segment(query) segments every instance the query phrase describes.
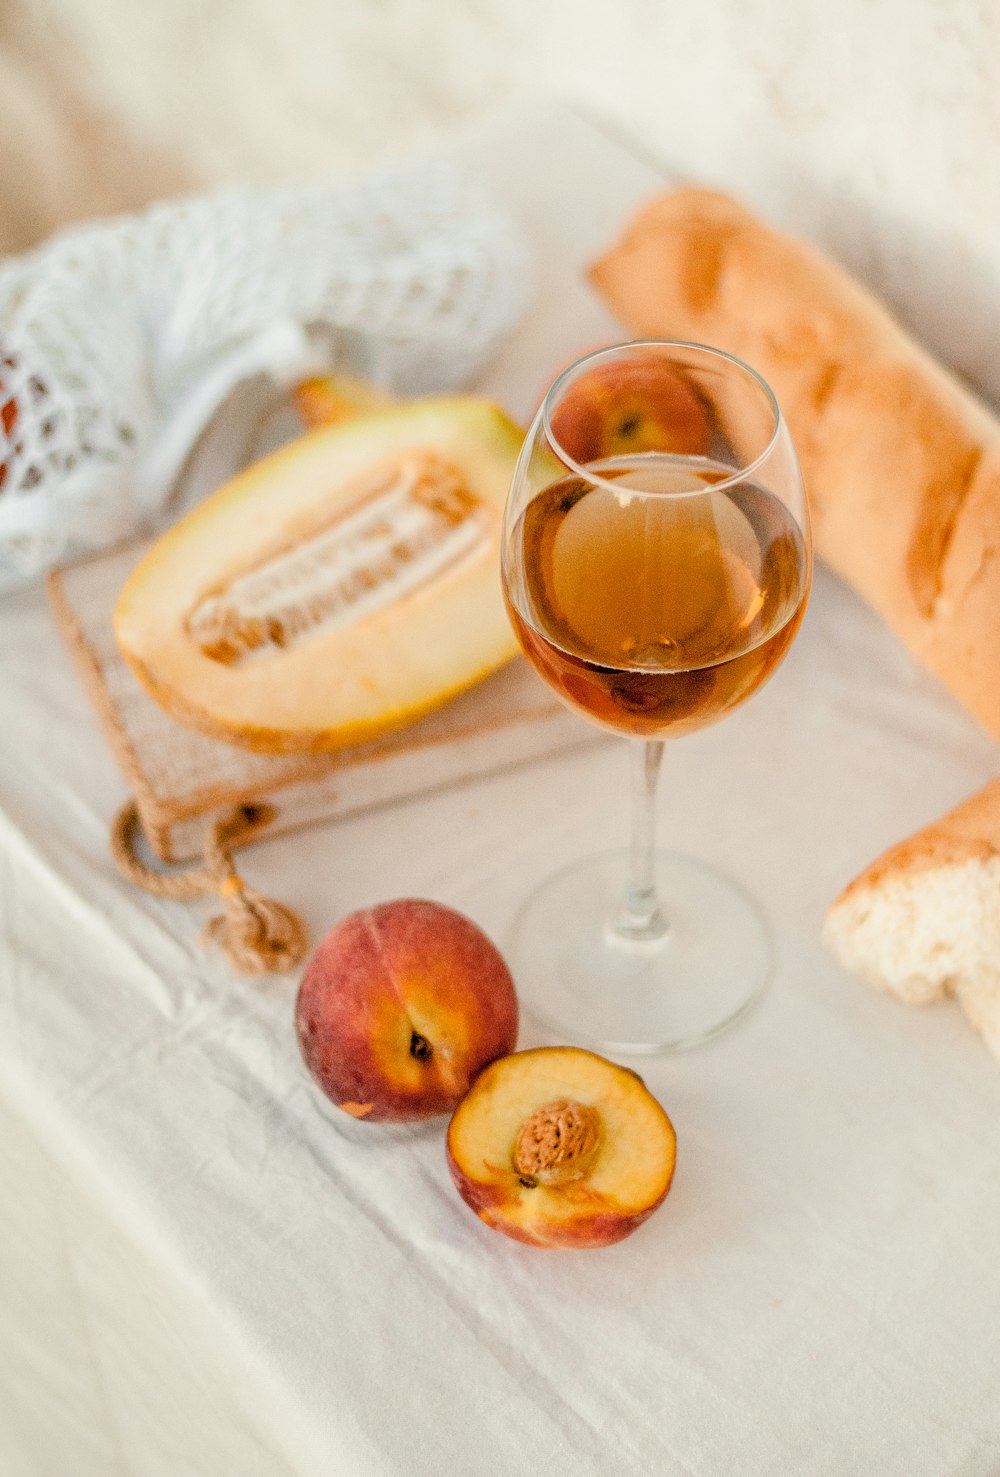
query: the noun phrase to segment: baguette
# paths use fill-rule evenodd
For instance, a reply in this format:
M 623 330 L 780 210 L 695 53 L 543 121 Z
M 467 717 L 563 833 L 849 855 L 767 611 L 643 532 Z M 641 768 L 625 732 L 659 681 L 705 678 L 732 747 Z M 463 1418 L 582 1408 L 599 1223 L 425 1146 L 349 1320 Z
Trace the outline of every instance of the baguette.
M 756 368 L 771 385 L 789 424 L 801 461 L 813 520 L 817 554 L 875 608 L 914 655 L 998 738 L 1000 726 L 1000 422 L 905 332 L 884 307 L 845 271 L 803 242 L 768 228 L 738 203 L 719 193 L 684 187 L 651 202 L 634 220 L 621 241 L 592 266 L 591 279 L 618 317 L 638 336 L 697 340 L 728 350 Z
M 942 818 L 887 851 L 847 887 L 826 913 L 824 941 L 844 967 L 910 1004 L 925 1004 L 953 996 L 992 1053 L 1000 1059 L 1000 780 L 995 780 Z

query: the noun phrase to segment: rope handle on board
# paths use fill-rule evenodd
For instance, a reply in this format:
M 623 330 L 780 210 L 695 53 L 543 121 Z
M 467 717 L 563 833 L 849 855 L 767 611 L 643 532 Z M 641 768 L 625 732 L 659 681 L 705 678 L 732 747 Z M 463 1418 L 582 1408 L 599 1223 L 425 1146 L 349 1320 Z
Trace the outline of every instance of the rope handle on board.
M 204 850 L 204 865 L 184 872 L 164 873 L 148 868 L 135 853 L 135 835 L 140 821 L 134 799 L 123 804 L 112 824 L 110 838 L 112 857 L 122 876 L 150 894 L 183 902 L 217 892 L 222 898 L 223 912 L 207 922 L 202 936 L 217 944 L 232 967 L 244 975 L 291 971 L 303 958 L 308 945 L 307 928 L 294 912 L 251 888 L 238 874 L 230 852 L 255 828 L 240 809 L 215 821 L 207 833 Z

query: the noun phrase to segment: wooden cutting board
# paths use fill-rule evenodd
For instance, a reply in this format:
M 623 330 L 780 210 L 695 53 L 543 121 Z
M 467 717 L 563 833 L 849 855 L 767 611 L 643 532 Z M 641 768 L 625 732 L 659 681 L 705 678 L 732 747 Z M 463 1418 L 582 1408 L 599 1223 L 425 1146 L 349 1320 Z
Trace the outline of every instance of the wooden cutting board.
M 52 605 L 119 762 L 132 788 L 146 835 L 157 854 L 167 862 L 199 856 L 209 821 L 236 805 L 256 807 L 262 834 L 325 820 L 451 784 L 598 739 L 602 733 L 563 709 L 520 659 L 434 714 L 370 744 L 330 756 L 259 756 L 181 728 L 146 695 L 117 652 L 110 619 L 117 592 L 144 549 L 136 545 L 57 572 L 48 580 Z M 582 117 L 545 102 L 473 131 L 447 152 L 474 172 L 523 229 L 534 257 L 535 295 L 531 309 L 475 386 L 527 425 L 547 380 L 575 354 L 622 333 L 586 280 L 587 264 L 615 235 L 639 203 L 665 185 L 662 169 L 633 155 Z M 235 471 L 301 428 L 265 385 L 251 383 L 213 422 L 182 477 L 183 495 L 190 504 Z M 542 151 L 547 164 L 544 180 L 523 165 Z M 549 174 L 560 180 L 559 189 L 549 188 Z
M 244 806 L 258 836 L 326 820 L 465 780 L 596 739 L 599 733 L 561 707 L 520 658 L 435 712 L 373 742 L 327 755 L 259 755 L 186 729 L 165 713 L 143 689 L 117 650 L 111 618 L 118 591 L 147 545 L 133 545 L 53 572 L 48 582 L 51 605 L 114 753 L 133 792 L 145 836 L 163 861 L 181 861 L 200 856 L 210 821 Z

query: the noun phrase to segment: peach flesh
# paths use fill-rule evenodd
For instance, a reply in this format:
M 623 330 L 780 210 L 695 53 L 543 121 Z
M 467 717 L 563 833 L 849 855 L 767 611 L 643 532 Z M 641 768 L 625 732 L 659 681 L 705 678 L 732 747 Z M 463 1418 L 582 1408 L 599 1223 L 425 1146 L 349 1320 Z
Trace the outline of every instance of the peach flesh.
M 297 385 L 292 394 L 300 415 L 307 426 L 314 427 L 334 424 L 359 414 L 367 414 L 384 409 L 395 403 L 394 398 L 360 376 L 339 373 L 309 378 Z
M 677 368 L 655 353 L 642 356 L 602 362 L 581 373 L 570 385 L 549 418 L 554 439 L 574 461 L 583 464 L 614 456 L 657 452 L 703 456 L 709 452 L 712 429 L 705 406 L 696 390 Z
M 297 1036 L 306 1066 L 321 1089 L 347 1114 L 366 1121 L 410 1121 L 452 1111 L 483 1067 L 515 1047 L 519 1016 L 513 982 L 501 956 L 483 932 L 462 914 L 434 902 L 406 898 L 355 912 L 335 926 L 315 951 L 301 984 L 296 1007 Z
M 671 1188 L 677 1141 L 670 1120 L 636 1074 L 590 1052 L 562 1046 L 521 1052 L 497 1061 L 484 1070 L 452 1117 L 447 1140 L 448 1167 L 460 1195 L 485 1224 L 512 1239 L 543 1248 L 597 1248 L 627 1237 L 653 1213 Z

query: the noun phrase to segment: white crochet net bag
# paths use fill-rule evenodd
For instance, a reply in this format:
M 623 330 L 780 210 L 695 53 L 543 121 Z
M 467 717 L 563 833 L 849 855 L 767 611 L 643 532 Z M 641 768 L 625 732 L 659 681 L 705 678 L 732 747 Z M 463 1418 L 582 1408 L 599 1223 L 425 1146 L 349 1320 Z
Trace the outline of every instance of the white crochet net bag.
M 0 264 L 0 590 L 32 578 L 54 564 L 155 525 L 188 454 L 213 413 L 241 382 L 263 371 L 284 385 L 336 362 L 371 376 L 388 388 L 421 393 L 454 388 L 470 378 L 516 321 L 527 299 L 527 250 L 513 225 L 459 171 L 438 162 L 388 170 L 352 186 L 237 190 L 153 208 L 139 215 L 68 230 L 26 256 Z

